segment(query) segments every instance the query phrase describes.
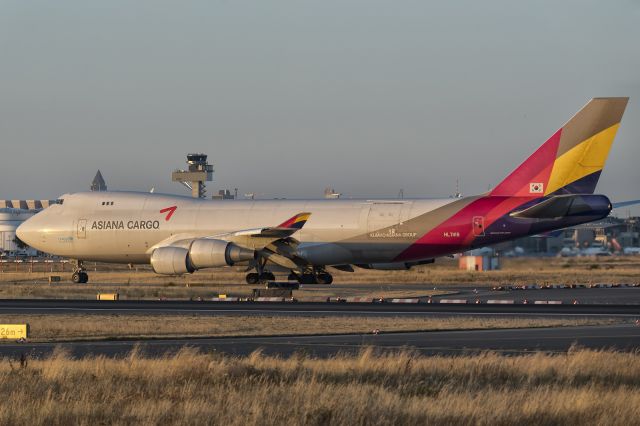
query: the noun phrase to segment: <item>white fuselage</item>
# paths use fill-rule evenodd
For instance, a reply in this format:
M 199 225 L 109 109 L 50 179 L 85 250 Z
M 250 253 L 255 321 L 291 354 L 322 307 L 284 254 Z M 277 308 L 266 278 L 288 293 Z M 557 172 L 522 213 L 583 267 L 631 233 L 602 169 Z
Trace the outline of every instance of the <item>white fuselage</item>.
M 365 262 L 390 262 L 405 248 L 420 237 L 418 229 L 403 229 L 404 222 L 455 201 L 456 199 L 406 200 L 202 200 L 177 196 L 143 193 L 113 192 L 94 192 L 65 195 L 62 204 L 52 205 L 23 224 L 19 231 L 20 238 L 38 250 L 75 259 L 119 263 L 148 263 L 152 252 L 159 245 L 175 240 L 212 236 L 240 230 L 274 226 L 301 212 L 310 212 L 311 216 L 304 228 L 295 233 L 295 239 L 301 242 L 300 249 L 311 259 L 326 265 Z M 175 206 L 175 212 L 169 216 L 159 211 Z

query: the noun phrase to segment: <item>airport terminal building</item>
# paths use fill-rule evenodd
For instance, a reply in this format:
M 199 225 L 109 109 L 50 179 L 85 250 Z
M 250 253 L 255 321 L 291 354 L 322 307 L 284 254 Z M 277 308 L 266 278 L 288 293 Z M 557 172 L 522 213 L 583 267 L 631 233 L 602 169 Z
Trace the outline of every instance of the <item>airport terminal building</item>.
M 0 208 L 0 251 L 11 252 L 18 250 L 19 248 L 16 242 L 16 230 L 20 224 L 32 216 L 38 211 L 34 210 L 30 210 L 10 208 Z
M 20 248 L 16 242 L 16 230 L 20 224 L 41 210 L 57 202 L 54 200 L 0 200 L 0 252 L 14 252 Z

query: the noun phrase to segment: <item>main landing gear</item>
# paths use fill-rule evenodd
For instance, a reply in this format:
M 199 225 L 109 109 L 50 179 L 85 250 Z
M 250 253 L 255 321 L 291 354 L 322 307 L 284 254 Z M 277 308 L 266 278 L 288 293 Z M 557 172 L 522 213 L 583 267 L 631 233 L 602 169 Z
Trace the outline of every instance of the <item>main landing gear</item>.
M 273 281 L 275 280 L 275 276 L 273 273 L 269 272 L 263 272 L 261 273 L 250 273 L 246 275 L 246 280 L 247 284 L 252 284 L 265 283 L 269 281 Z
M 315 267 L 309 266 L 300 274 L 292 270 L 288 276 L 288 281 L 296 281 L 301 284 L 330 284 L 334 281 L 332 275 L 326 272 L 324 268 L 319 266 Z M 271 281 L 275 281 L 275 277 L 273 273 L 265 269 L 266 264 L 266 260 L 262 259 L 256 259 L 255 263 L 251 264 L 248 270 L 255 268 L 256 272 L 251 272 L 246 275 L 246 283 L 252 285 L 260 283 L 266 283 Z
M 300 275 L 292 272 L 288 277 L 288 281 L 296 281 L 302 284 L 331 284 L 333 281 L 333 276 L 325 271 L 316 271 L 312 272 L 307 272 Z
M 72 275 L 72 281 L 77 284 L 83 283 L 83 284 L 88 282 L 89 278 L 89 277 L 82 263 L 82 261 L 77 261 L 76 266 Z

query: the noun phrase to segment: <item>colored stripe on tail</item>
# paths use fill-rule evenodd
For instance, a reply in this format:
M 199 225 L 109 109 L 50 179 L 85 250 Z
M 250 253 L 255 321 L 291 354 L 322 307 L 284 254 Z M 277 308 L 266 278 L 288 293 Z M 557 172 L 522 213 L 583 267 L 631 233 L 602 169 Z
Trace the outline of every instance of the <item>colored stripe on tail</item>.
M 590 101 L 573 117 L 503 181 L 491 191 L 490 195 L 509 196 L 538 197 L 555 194 L 593 194 L 626 107 L 629 98 L 595 98 Z

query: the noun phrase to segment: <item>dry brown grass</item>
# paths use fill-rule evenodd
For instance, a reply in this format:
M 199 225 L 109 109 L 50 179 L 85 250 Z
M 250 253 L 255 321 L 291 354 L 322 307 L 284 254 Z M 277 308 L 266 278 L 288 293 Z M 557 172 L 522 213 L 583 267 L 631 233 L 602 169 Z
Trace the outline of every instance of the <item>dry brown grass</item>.
M 498 271 L 480 272 L 461 271 L 457 267 L 457 262 L 449 259 L 439 259 L 436 264 L 415 268 L 409 271 L 374 271 L 359 269 L 354 273 L 333 271 L 336 285 L 307 287 L 304 294 L 323 296 L 346 296 L 353 295 L 377 297 L 405 297 L 435 295 L 434 287 L 441 289 L 451 285 L 463 285 L 476 286 L 506 284 L 515 285 L 538 283 L 586 284 L 595 283 L 640 283 L 640 257 L 611 257 L 598 259 L 574 258 L 570 259 L 554 258 L 533 259 L 529 258 L 503 259 L 502 269 Z M 249 295 L 252 287 L 244 284 L 244 272 L 233 268 L 224 268 L 199 271 L 194 274 L 180 277 L 169 277 L 156 275 L 146 266 L 139 266 L 130 271 L 126 266 L 97 264 L 87 264 L 91 279 L 89 284 L 75 285 L 67 281 L 49 286 L 46 281 L 50 273 L 45 271 L 27 272 L 26 264 L 21 272 L 0 272 L 0 298 L 94 298 L 96 293 L 118 291 L 123 298 L 140 299 L 210 297 L 219 293 Z M 396 291 L 393 286 L 398 284 L 415 285 L 415 290 Z M 65 280 L 70 278 L 69 267 L 62 276 Z
M 313 334 L 368 333 L 377 328 L 383 332 L 400 331 L 426 331 L 464 329 L 486 329 L 573 326 L 612 324 L 615 320 L 603 319 L 538 318 L 446 317 L 442 318 L 422 317 L 322 316 L 318 317 L 294 316 L 290 317 L 274 316 L 259 316 L 155 315 L 122 315 L 108 314 L 90 315 L 84 314 L 44 315 L 31 314 L 27 315 L 0 315 L 0 323 L 28 323 L 30 327 L 30 341 L 100 340 L 105 339 L 138 338 L 153 338 L 223 336 L 249 336 Z
M 233 358 L 185 349 L 175 355 L 157 359 L 143 358 L 135 352 L 123 359 L 95 358 L 71 360 L 62 351 L 45 360 L 30 360 L 25 367 L 5 359 L 0 374 L 0 394 L 4 396 L 0 412 L 0 423 L 10 425 L 124 424 L 333 425 L 353 424 L 414 425 L 432 424 L 529 425 L 638 424 L 640 416 L 640 355 L 636 353 L 577 351 L 555 356 L 541 354 L 507 357 L 489 353 L 478 356 L 424 357 L 407 352 L 377 356 L 370 349 L 357 356 L 341 356 L 325 360 L 307 358 L 301 354 L 287 359 L 268 357 L 257 352 L 246 358 Z
M 376 271 L 357 268 L 355 273 L 350 273 L 331 270 L 338 283 L 431 283 L 435 284 L 460 283 L 484 284 L 540 281 L 555 282 L 583 283 L 594 282 L 639 282 L 638 276 L 640 272 L 640 256 L 614 257 L 596 258 L 503 258 L 501 271 L 469 272 L 459 270 L 457 261 L 445 258 L 440 259 L 434 264 L 414 268 L 409 271 Z M 202 270 L 190 275 L 179 277 L 167 277 L 154 274 L 148 266 L 140 265 L 131 270 L 123 265 L 114 265 L 86 263 L 92 282 L 126 284 L 147 284 L 184 286 L 188 285 L 232 285 L 243 284 L 245 272 L 242 268 L 223 268 Z M 65 272 L 51 272 L 42 269 L 44 265 L 37 266 L 35 272 L 29 273 L 28 263 L 16 269 L 13 265 L 0 274 L 0 282 L 44 282 L 49 275 L 62 275 L 64 279 L 70 279 L 70 267 L 66 266 Z

